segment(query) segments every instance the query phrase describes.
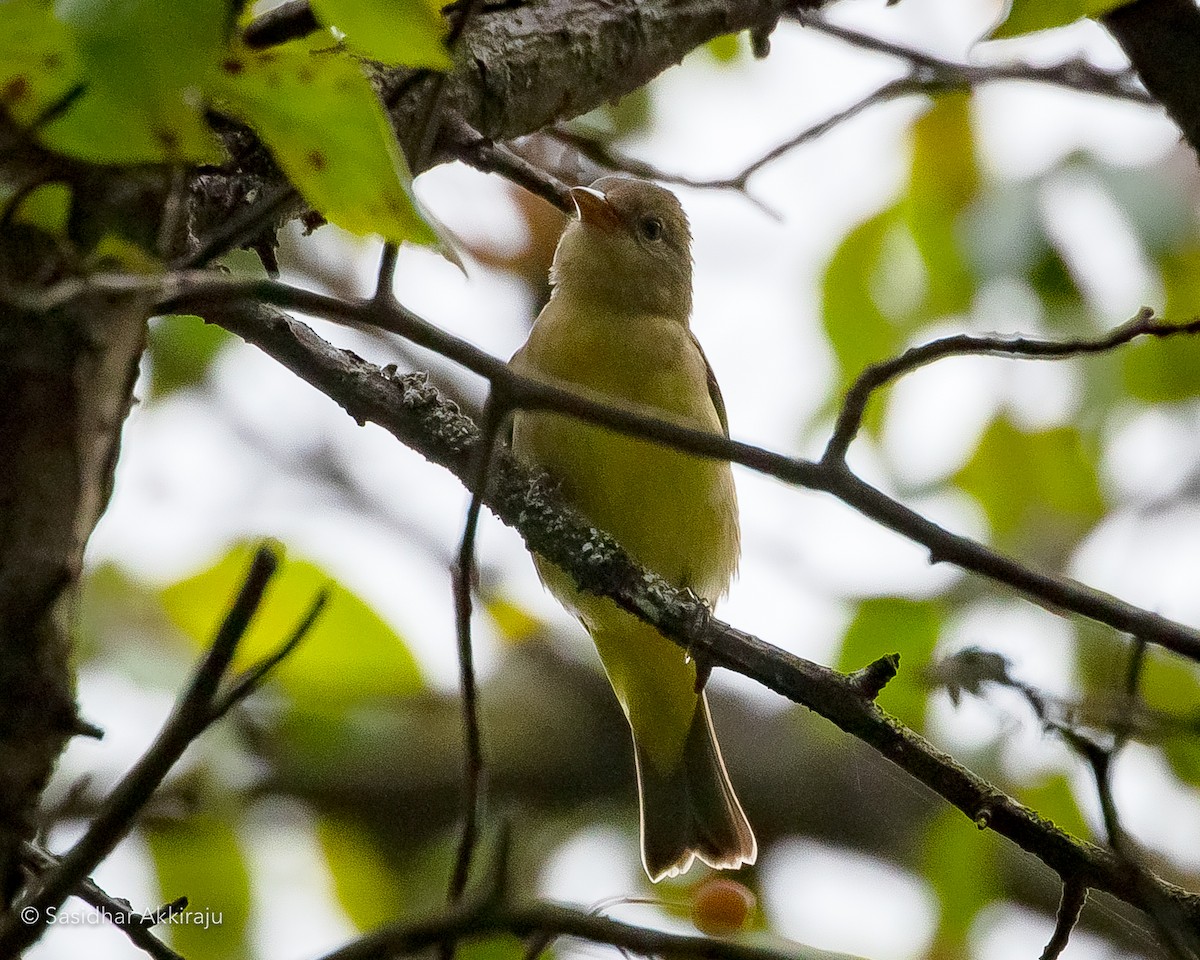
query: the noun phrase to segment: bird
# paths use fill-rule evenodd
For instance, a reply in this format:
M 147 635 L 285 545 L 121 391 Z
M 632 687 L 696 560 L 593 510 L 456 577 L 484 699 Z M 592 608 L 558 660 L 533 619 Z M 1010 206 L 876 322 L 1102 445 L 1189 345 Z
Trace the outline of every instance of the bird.
M 674 193 L 644 180 L 609 176 L 570 191 L 576 210 L 560 237 L 550 271 L 551 295 L 510 364 L 515 373 L 625 409 L 728 437 L 726 408 L 710 364 L 690 327 L 692 304 L 691 234 L 687 217 Z M 544 584 L 589 632 L 631 731 L 638 782 L 642 864 L 652 882 L 684 873 L 697 859 L 716 869 L 733 869 L 756 862 L 757 841 L 729 779 L 695 663 L 685 650 L 607 598 L 581 591 L 567 573 L 535 553 L 534 562 Z M 736 490 L 729 462 L 702 458 L 545 409 L 517 411 L 512 418 L 512 450 L 517 459 L 552 478 L 564 499 L 594 525 L 615 537 L 635 561 L 712 605 L 728 590 L 741 554 Z

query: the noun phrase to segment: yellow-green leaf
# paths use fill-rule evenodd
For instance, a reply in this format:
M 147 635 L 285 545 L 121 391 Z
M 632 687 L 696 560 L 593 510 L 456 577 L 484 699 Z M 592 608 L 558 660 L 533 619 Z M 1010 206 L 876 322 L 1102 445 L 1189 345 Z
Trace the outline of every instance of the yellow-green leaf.
M 935 944 L 927 955 L 949 957 L 963 955 L 971 925 L 978 913 L 1001 894 L 995 861 L 997 840 L 956 810 L 947 810 L 931 822 L 921 847 L 924 861 L 922 872 L 938 897 L 941 909 Z
M 873 598 L 862 601 L 843 639 L 838 670 L 854 671 L 889 653 L 900 653 L 900 671 L 884 688 L 877 699 L 881 707 L 907 724 L 919 730 L 923 723 L 928 687 L 921 679 L 921 671 L 928 663 L 938 636 L 943 616 L 941 604 L 931 601 L 918 601 L 901 598 Z
M 1036 31 L 1064 26 L 1086 17 L 1098 17 L 1124 5 L 1129 0 L 1013 0 L 1005 18 L 989 35 L 989 39 L 1001 39 L 1014 37 Z
M 1073 426 L 1026 432 L 1002 414 L 989 425 L 970 460 L 958 473 L 955 481 L 983 507 L 997 536 L 1005 541 L 1037 539 L 1046 549 L 1061 552 L 1069 547 L 1100 518 L 1105 508 L 1099 486 L 1094 459 L 1080 434 Z
M 41 186 L 30 192 L 22 201 L 14 213 L 13 221 L 31 225 L 53 236 L 61 236 L 66 234 L 71 207 L 72 192 L 70 187 L 61 183 L 49 183 Z
M 73 32 L 57 18 L 48 0 L 9 0 L 0 7 L 0 104 L 19 125 L 31 123 L 60 101 L 81 82 L 82 68 Z
M 204 120 L 203 84 L 206 77 L 221 59 L 230 12 L 229 0 L 179 0 L 173 3 L 148 0 L 59 0 L 56 11 L 77 39 L 86 86 L 76 100 L 41 132 L 41 139 L 53 149 L 96 163 L 215 162 L 221 159 L 220 147 Z
M 192 960 L 239 960 L 253 955 L 249 941 L 250 889 L 249 876 L 236 833 L 231 825 L 210 815 L 202 815 L 182 822 L 154 819 L 143 831 L 155 864 L 162 902 L 168 902 L 182 896 L 189 897 L 186 912 L 174 921 L 156 929 L 157 934 L 168 930 L 171 943 L 176 950 Z
M 150 328 L 147 347 L 151 362 L 151 380 L 150 399 L 157 400 L 178 390 L 197 385 L 203 381 L 213 361 L 222 348 L 233 340 L 231 335 L 214 324 L 208 324 L 200 317 L 188 315 L 173 315 L 159 318 Z
M 359 65 L 339 50 L 328 32 L 260 52 L 238 49 L 228 57 L 211 85 L 223 108 L 254 128 L 303 197 L 329 220 L 357 235 L 378 234 L 389 240 L 433 244 L 438 238 L 419 212 L 410 191 L 412 177 L 379 101 Z
M 711 58 L 724 65 L 728 65 L 737 59 L 741 50 L 741 33 L 730 33 L 717 36 L 705 44 L 704 48 Z
M 1129 393 L 1139 399 L 1153 403 L 1178 402 L 1200 394 L 1200 337 L 1189 336 L 1164 339 L 1146 338 L 1132 344 L 1121 353 L 1123 380 Z M 1162 257 L 1160 265 L 1166 296 L 1162 314 L 1172 319 L 1184 319 L 1200 315 L 1200 247 L 1194 244 Z
M 854 229 L 843 239 L 826 268 L 822 280 L 822 321 L 839 366 L 839 388 L 845 388 L 869 364 L 886 359 L 895 353 L 900 344 L 899 333 L 883 313 L 872 294 L 872 278 L 880 266 L 886 238 L 897 222 L 897 210 L 892 208 L 874 216 Z
M 287 638 L 322 588 L 331 591 L 326 608 L 302 644 L 276 668 L 275 675 L 297 704 L 351 703 L 363 698 L 406 695 L 422 688 L 418 664 L 401 638 L 361 600 L 311 562 L 286 557 L 269 588 L 263 604 L 238 649 L 234 667 L 242 670 L 275 651 Z M 253 551 L 248 544 L 233 549 L 209 569 L 161 591 L 162 602 L 169 616 L 200 648 L 208 646 L 244 576 Z
M 958 222 L 962 212 L 977 197 L 980 181 L 970 117 L 970 94 L 950 93 L 938 97 L 933 107 L 916 122 L 913 129 L 912 172 L 907 193 L 903 202 L 908 224 L 926 267 L 927 292 L 918 321 L 936 320 L 948 314 L 967 311 L 975 293 L 975 281 L 964 255 Z
M 312 0 L 313 12 L 322 24 L 335 27 L 345 34 L 350 47 L 370 58 L 387 64 L 448 70 L 452 63 L 444 42 L 446 26 L 440 11 L 441 3 L 436 0 Z

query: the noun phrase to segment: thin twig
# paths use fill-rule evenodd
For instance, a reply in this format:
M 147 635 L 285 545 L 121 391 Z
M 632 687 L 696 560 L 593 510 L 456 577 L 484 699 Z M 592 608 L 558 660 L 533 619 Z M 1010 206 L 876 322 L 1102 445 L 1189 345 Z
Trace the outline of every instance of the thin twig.
M 498 174 L 549 202 L 564 212 L 571 213 L 574 208 L 568 187 L 555 177 L 531 163 L 510 147 L 495 143 L 482 135 L 457 115 L 448 113 L 444 122 L 443 133 L 456 156 L 482 172 Z
M 871 107 L 908 94 L 929 92 L 928 84 L 911 75 L 885 84 L 829 117 L 804 129 L 772 149 L 736 174 L 728 177 L 700 179 L 669 172 L 658 167 L 620 154 L 599 140 L 558 125 L 548 131 L 548 135 L 570 146 L 598 165 L 644 178 L 695 188 L 739 190 L 758 206 L 777 218 L 778 214 L 747 192 L 748 182 L 762 168 L 789 152 L 822 136 Z
M 131 942 L 156 960 L 184 960 L 184 958 L 151 932 L 151 928 L 186 907 L 187 899 L 177 900 L 148 914 L 136 914 L 128 901 L 111 896 L 89 878 L 85 878 L 77 886 L 73 892 L 94 908 L 127 936 Z M 38 845 L 26 842 L 22 848 L 23 858 L 30 867 L 40 873 L 56 868 L 60 859 Z
M 1112 792 L 1111 775 L 1114 753 L 1081 736 L 1064 732 L 1066 739 L 1087 762 L 1092 770 L 1109 845 L 1143 897 L 1143 908 L 1150 917 L 1166 948 L 1178 960 L 1197 960 L 1198 954 L 1187 921 L 1176 905 L 1161 892 L 1154 883 L 1155 877 L 1145 866 L 1135 845 L 1126 834 L 1120 820 Z
M 1176 324 L 1157 320 L 1150 308 L 1142 308 L 1133 318 L 1100 337 L 1056 341 L 1024 337 L 982 336 L 963 334 L 943 338 L 910 348 L 899 356 L 867 367 L 855 380 L 845 396 L 834 430 L 821 460 L 825 463 L 841 461 L 861 426 L 868 402 L 875 391 L 909 373 L 940 359 L 953 356 L 1007 356 L 1016 358 L 1051 360 L 1107 352 L 1142 336 L 1165 337 L 1200 332 L 1200 318 Z
M 323 600 L 319 598 L 292 636 L 278 652 L 237 680 L 230 691 L 222 693 L 222 684 L 240 642 L 259 607 L 268 584 L 278 567 L 278 556 L 266 545 L 257 550 L 245 579 L 208 652 L 199 662 L 188 684 L 152 745 L 107 797 L 83 836 L 0 920 L 0 956 L 15 955 L 38 938 L 55 910 L 130 831 L 138 814 L 191 743 L 234 704 L 254 690 L 266 672 L 297 644 L 319 613 Z
M 1158 101 L 1136 84 L 1136 77 L 1130 70 L 1108 71 L 1084 59 L 1073 59 L 1057 64 L 1045 66 L 1023 63 L 995 64 L 972 64 L 953 61 L 832 23 L 820 15 L 797 7 L 787 15 L 805 27 L 838 39 L 857 47 L 901 59 L 941 86 L 962 89 L 998 82 L 1027 82 L 1053 86 L 1077 92 L 1113 98 L 1148 106 L 1158 106 Z
M 475 565 L 475 544 L 480 514 L 487 488 L 498 435 L 507 414 L 503 401 L 493 392 L 484 408 L 481 427 L 482 437 L 476 452 L 477 461 L 471 486 L 471 497 L 453 575 L 457 648 L 459 661 L 464 740 L 463 825 L 448 891 L 448 902 L 453 903 L 460 899 L 467 884 L 478 835 L 485 780 L 485 770 L 471 634 L 472 596 Z
M 1053 933 L 1041 955 L 1039 960 L 1058 960 L 1068 944 L 1070 936 L 1079 920 L 1088 895 L 1087 885 L 1072 881 L 1064 881 Z

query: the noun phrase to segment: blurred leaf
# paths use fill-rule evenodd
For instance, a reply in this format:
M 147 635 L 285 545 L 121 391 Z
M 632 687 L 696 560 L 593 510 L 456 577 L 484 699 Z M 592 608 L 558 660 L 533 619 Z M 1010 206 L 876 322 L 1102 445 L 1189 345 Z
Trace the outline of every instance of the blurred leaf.
M 1200 786 L 1200 740 L 1196 728 L 1200 713 L 1200 668 L 1176 656 L 1151 649 L 1146 652 L 1139 690 L 1146 707 L 1182 721 L 1162 743 L 1163 754 L 1178 778 L 1194 786 Z
M 726 65 L 730 64 L 737 60 L 742 49 L 740 33 L 730 33 L 715 37 L 704 45 L 704 49 L 711 58 L 721 64 Z
M 1101 163 L 1086 156 L 1074 160 L 1087 175 L 1102 182 L 1110 196 L 1130 222 L 1143 246 L 1153 258 L 1184 246 L 1192 234 L 1195 225 L 1190 212 L 1190 202 L 1178 177 L 1171 177 L 1162 166 L 1140 167 L 1124 167 Z
M 938 898 L 941 908 L 935 945 L 929 951 L 930 956 L 965 956 L 970 928 L 978 912 L 1002 895 L 995 858 L 996 838 L 973 824 L 958 810 L 947 809 L 930 823 L 921 848 L 923 856 L 922 875 L 927 879 Z
M 887 319 L 872 295 L 871 279 L 879 268 L 886 238 L 897 222 L 897 210 L 893 208 L 876 215 L 855 228 L 842 240 L 826 268 L 822 280 L 822 322 L 837 361 L 839 373 L 836 390 L 840 393 L 869 365 L 892 356 L 902 344 L 898 331 Z
M 1078 333 L 1087 328 L 1088 311 L 1078 286 L 1059 250 L 1048 244 L 1043 250 L 1042 255 L 1033 265 L 1027 278 L 1044 306 L 1047 326 L 1056 331 L 1067 333 Z
M 484 606 L 502 638 L 509 643 L 522 643 L 538 635 L 544 626 L 541 620 L 507 597 L 500 595 L 494 595 L 484 598 Z
M 1167 339 L 1143 338 L 1121 352 L 1122 378 L 1126 388 L 1133 397 L 1151 403 L 1166 403 L 1182 401 L 1200 394 L 1200 337 L 1190 336 Z M 1181 320 L 1200 315 L 1200 245 L 1192 244 L 1175 253 L 1164 255 L 1159 262 L 1166 294 L 1162 313 L 1168 318 Z
M 378 98 L 358 63 L 337 50 L 335 40 L 326 32 L 259 52 L 240 48 L 227 57 L 211 88 L 225 109 L 254 128 L 291 181 L 311 205 L 332 222 L 358 235 L 378 234 L 393 242 L 435 243 L 438 238 L 417 208 L 411 193 L 412 176 Z
M 180 0 L 174 3 L 142 0 L 58 0 L 55 10 L 77 39 L 86 88 L 62 115 L 42 128 L 41 138 L 50 148 L 95 163 L 220 162 L 222 149 L 202 118 L 206 105 L 199 93 L 207 77 L 224 52 L 231 9 L 230 0 Z
M 894 652 L 900 653 L 900 671 L 884 688 L 876 700 L 883 709 L 915 729 L 922 728 L 929 688 L 922 678 L 922 670 L 931 657 L 944 616 L 942 605 L 936 602 L 887 597 L 863 600 L 843 639 L 838 669 L 847 672 L 859 669 L 883 655 Z
M 162 264 L 155 256 L 131 240 L 112 232 L 106 232 L 98 241 L 88 255 L 87 266 L 92 271 L 111 270 L 148 275 L 161 272 Z
M 399 874 L 380 854 L 373 836 L 355 822 L 323 816 L 317 823 L 317 836 L 333 881 L 338 900 L 354 925 L 361 931 L 373 930 L 398 918 L 404 910 Z
M 215 324 L 207 324 L 199 317 L 188 315 L 172 315 L 159 318 L 150 328 L 147 347 L 151 362 L 151 378 L 150 397 L 156 401 L 178 390 L 194 386 L 203 382 L 212 363 L 223 346 L 232 342 L 232 336 Z
M 441 70 L 449 69 L 452 62 L 443 40 L 445 22 L 440 13 L 441 3 L 433 0 L 312 0 L 312 7 L 318 20 L 345 33 L 350 47 L 370 58 L 392 66 L 400 65 Z
M 71 209 L 72 191 L 68 185 L 61 183 L 47 183 L 36 188 L 24 198 L 14 213 L 13 220 L 18 223 L 25 223 L 35 227 L 52 236 L 62 236 L 66 234 Z
M 1002 414 L 990 423 L 971 458 L 957 474 L 955 483 L 975 498 L 986 513 L 996 536 L 1003 541 L 1038 540 L 1057 554 L 1071 545 L 1103 515 L 1105 508 L 1099 487 L 1094 459 L 1078 430 L 1068 426 L 1027 433 Z
M 233 666 L 242 670 L 275 651 L 292 632 L 321 589 L 329 588 L 331 597 L 319 619 L 300 646 L 276 668 L 274 675 L 298 704 L 351 703 L 365 698 L 409 695 L 423 686 L 417 663 L 401 638 L 365 603 L 312 563 L 287 557 L 272 582 L 258 614 L 239 647 Z M 246 545 L 234 548 L 209 569 L 161 591 L 162 602 L 170 617 L 200 648 L 208 646 L 245 575 L 254 548 Z
M 74 32 L 56 16 L 49 0 L 9 0 L 4 5 L 3 27 L 0 31 L 0 105 L 18 124 L 27 125 L 35 121 L 79 84 L 82 78 L 82 69 Z
M 926 265 L 928 291 L 923 310 L 924 318 L 932 319 L 968 310 L 974 295 L 975 281 L 960 245 L 958 222 L 963 210 L 976 199 L 980 182 L 970 118 L 971 95 L 967 93 L 949 93 L 938 97 L 931 109 L 916 121 L 913 130 L 912 172 L 903 208 L 914 239 Z
M 1061 829 L 1080 839 L 1091 840 L 1092 833 L 1081 813 L 1068 779 L 1063 774 L 1053 774 L 1035 784 L 1019 786 L 1016 791 L 1016 798 Z
M 524 941 L 513 935 L 504 934 L 462 942 L 459 945 L 457 953 L 462 960 L 523 960 L 527 953 Z
M 1125 4 L 1129 0 L 1013 0 L 1004 21 L 991 32 L 988 39 L 1000 39 L 1009 38 L 1040 30 L 1050 29 L 1067 25 L 1086 17 L 1098 17 Z
M 159 930 L 169 930 L 171 942 L 177 951 L 192 960 L 235 960 L 252 957 L 248 926 L 251 905 L 249 876 L 236 833 L 230 825 L 212 816 L 198 816 L 182 822 L 154 820 L 142 829 L 154 861 L 163 903 L 185 895 L 189 901 L 186 915 Z
M 642 86 L 613 102 L 607 102 L 572 122 L 584 135 L 617 138 L 626 137 L 644 131 L 653 121 L 653 102 L 648 86 Z

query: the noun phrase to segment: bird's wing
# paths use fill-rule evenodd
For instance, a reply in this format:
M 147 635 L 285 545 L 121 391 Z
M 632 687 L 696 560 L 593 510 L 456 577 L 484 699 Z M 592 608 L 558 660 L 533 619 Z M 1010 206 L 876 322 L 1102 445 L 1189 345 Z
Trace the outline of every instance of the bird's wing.
M 729 437 L 729 429 L 726 408 L 721 391 L 713 370 L 694 332 L 691 332 L 691 339 L 705 366 L 708 392 L 721 424 L 724 436 Z

